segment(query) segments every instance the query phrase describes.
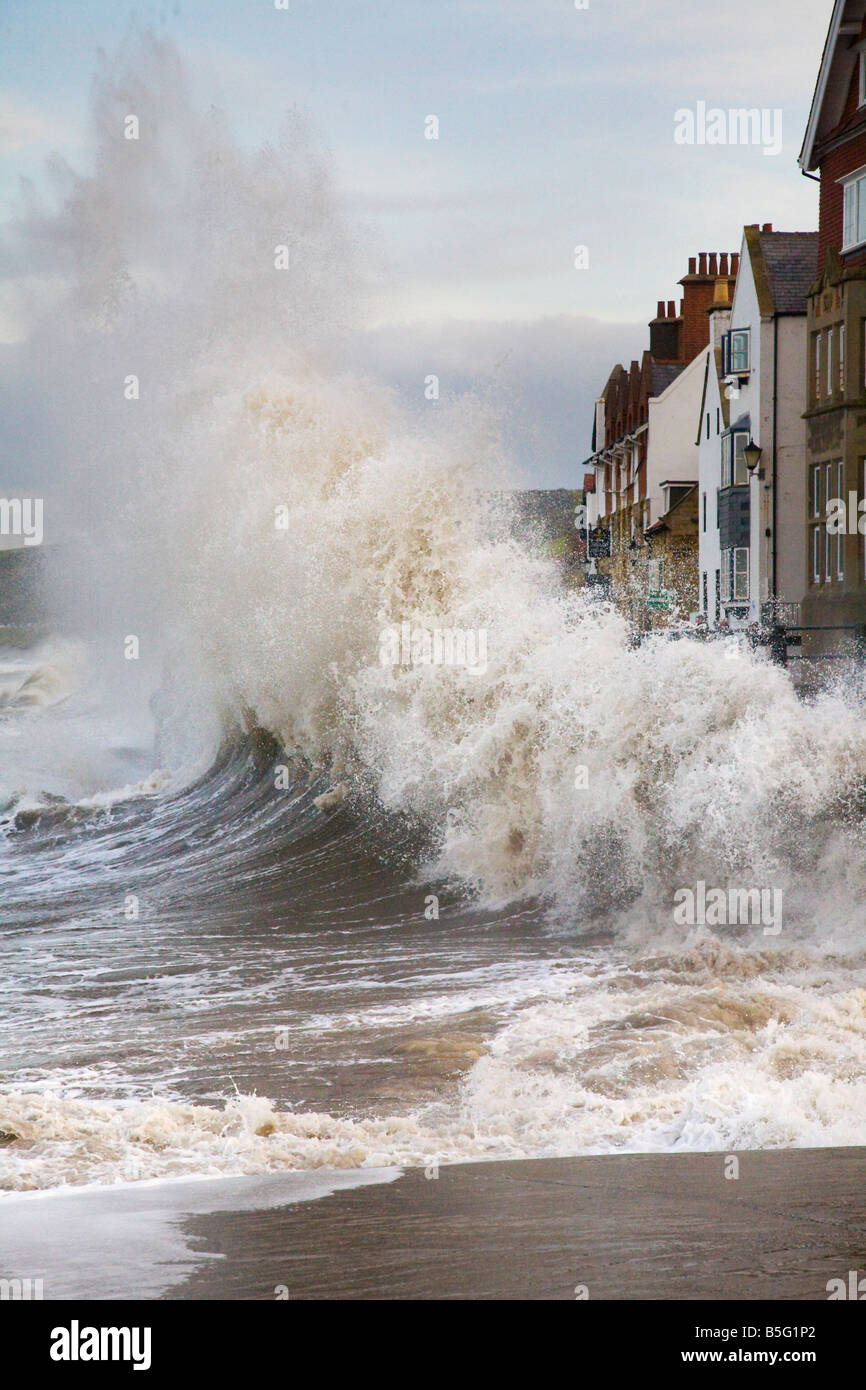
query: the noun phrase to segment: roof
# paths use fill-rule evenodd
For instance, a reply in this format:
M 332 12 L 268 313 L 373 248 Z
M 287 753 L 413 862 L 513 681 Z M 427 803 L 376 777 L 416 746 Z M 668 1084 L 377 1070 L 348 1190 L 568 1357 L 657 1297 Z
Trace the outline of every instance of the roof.
M 781 314 L 806 312 L 806 295 L 817 274 L 818 246 L 818 231 L 812 232 L 761 232 L 760 238 L 770 282 L 770 287 L 776 313 Z
M 806 295 L 818 272 L 818 232 L 785 232 L 763 231 L 757 226 L 746 226 L 744 236 L 752 269 L 761 317 L 770 317 L 777 314 L 806 314 Z
M 815 157 L 815 145 L 837 126 L 842 118 L 845 100 L 855 65 L 860 28 L 866 13 L 866 0 L 835 0 L 834 7 L 826 39 L 802 148 L 798 162 L 803 170 L 812 171 L 818 166 Z
M 652 392 L 653 396 L 661 395 L 684 370 L 686 364 L 678 363 L 659 363 L 653 359 L 651 368 L 652 372 Z
M 680 507 L 684 505 L 693 498 L 698 489 L 699 483 L 683 482 L 674 483 L 666 486 L 677 486 L 687 488 L 686 492 L 671 505 L 661 518 L 645 531 L 643 535 L 648 536 L 663 530 L 668 529 L 667 518 Z

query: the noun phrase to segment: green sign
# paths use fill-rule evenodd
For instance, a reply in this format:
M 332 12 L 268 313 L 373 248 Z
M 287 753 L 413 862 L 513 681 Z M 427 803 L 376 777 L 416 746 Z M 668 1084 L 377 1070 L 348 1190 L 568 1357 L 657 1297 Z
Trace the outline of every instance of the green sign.
M 670 611 L 672 605 L 671 596 L 667 591 L 661 590 L 650 590 L 648 594 L 647 606 L 650 611 Z

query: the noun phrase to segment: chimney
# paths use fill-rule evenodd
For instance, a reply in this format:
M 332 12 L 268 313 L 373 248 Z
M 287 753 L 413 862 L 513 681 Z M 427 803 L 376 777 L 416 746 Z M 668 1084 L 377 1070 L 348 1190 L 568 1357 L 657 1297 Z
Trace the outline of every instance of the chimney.
M 730 324 L 732 306 L 730 297 L 729 282 L 728 278 L 719 278 L 715 281 L 713 300 L 708 310 L 709 320 L 709 340 L 712 347 L 716 348 L 720 347 L 722 334 L 726 331 Z
M 676 315 L 674 301 L 657 301 L 657 317 L 649 323 L 650 335 L 650 353 L 656 361 L 669 363 L 681 361 L 681 344 L 682 322 Z
M 767 223 L 762 226 L 761 231 L 765 233 L 773 233 L 773 223 Z
M 732 254 L 731 259 L 731 276 L 736 277 L 739 268 L 740 254 L 741 253 L 737 252 Z
M 680 281 L 684 292 L 682 312 L 682 359 L 687 365 L 711 342 L 711 332 L 710 309 L 717 305 L 719 312 L 711 317 L 720 318 L 723 307 L 729 308 L 729 280 L 736 271 L 737 255 L 728 253 L 700 253 L 697 259 L 698 270 L 697 275 L 691 272 Z M 724 293 L 725 301 L 717 301 L 716 296 Z M 725 273 L 730 263 L 731 275 Z M 690 268 L 695 258 L 689 259 Z M 720 258 L 722 269 L 720 273 Z
M 729 272 L 729 258 L 728 253 L 721 253 L 719 271 L 720 275 L 724 276 L 728 276 Z
M 694 275 L 697 273 L 696 268 L 696 257 L 690 257 L 688 263 L 688 275 Z

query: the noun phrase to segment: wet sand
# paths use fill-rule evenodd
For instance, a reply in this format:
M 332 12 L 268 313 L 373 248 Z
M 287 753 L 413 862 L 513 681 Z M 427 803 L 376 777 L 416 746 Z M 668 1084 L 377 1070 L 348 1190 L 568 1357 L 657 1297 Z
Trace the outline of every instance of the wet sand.
M 827 1280 L 866 1273 L 866 1149 L 743 1152 L 737 1180 L 724 1177 L 732 1162 L 723 1154 L 584 1157 L 444 1166 L 428 1178 L 421 1169 L 293 1172 L 247 1178 L 197 1179 L 15 1195 L 0 1200 L 0 1243 L 4 1276 L 44 1277 L 44 1299 L 310 1300 L 314 1299 L 574 1299 L 579 1285 L 595 1300 L 827 1300 Z
M 577 1285 L 585 1285 L 592 1300 L 794 1299 L 827 1300 L 827 1281 L 856 1269 L 866 1273 L 866 1152 L 850 1149 L 748 1153 L 739 1155 L 739 1179 L 725 1179 L 725 1154 L 600 1157 L 459 1165 L 440 1168 L 438 1178 L 425 1178 L 423 1170 L 409 1170 L 391 1184 L 338 1191 L 320 1200 L 277 1209 L 195 1216 L 187 1224 L 187 1233 L 224 1259 L 204 1264 L 168 1297 L 193 1299 L 273 1299 L 278 1285 L 293 1299 L 574 1299 Z

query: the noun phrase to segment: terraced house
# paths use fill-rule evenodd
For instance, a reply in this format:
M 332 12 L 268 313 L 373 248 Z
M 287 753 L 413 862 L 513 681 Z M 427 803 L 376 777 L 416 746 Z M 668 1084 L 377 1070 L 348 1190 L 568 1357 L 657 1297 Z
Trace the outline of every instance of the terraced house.
M 770 626 L 775 618 L 797 626 L 806 585 L 803 528 L 805 481 L 803 470 L 805 400 L 802 365 L 806 349 L 806 293 L 813 279 L 817 252 L 817 232 L 775 232 L 771 223 L 745 227 L 733 302 L 727 306 L 720 297 L 711 309 L 714 354 L 707 354 L 706 386 L 698 420 L 700 495 L 700 538 L 701 608 L 711 628 L 723 620 L 731 627 L 756 623 Z
M 807 585 L 802 610 L 804 627 L 804 650 L 816 655 L 838 653 L 862 635 L 866 624 L 866 539 L 860 532 L 861 503 L 866 496 L 866 0 L 837 0 L 833 10 L 799 162 L 804 173 L 814 177 L 819 170 L 820 192 L 819 237 L 814 280 L 808 296 L 808 356 L 806 374 L 805 518 Z
M 671 612 L 686 618 L 698 607 L 698 529 L 697 506 L 698 458 L 693 429 L 705 381 L 701 356 L 709 341 L 709 311 L 721 283 L 730 296 L 736 280 L 739 253 L 703 253 L 689 260 L 688 272 L 680 281 L 683 293 L 678 310 L 675 301 L 659 301 L 655 318 L 649 323 L 650 348 L 626 370 L 620 363 L 614 367 L 596 404 L 592 454 L 585 464 L 587 494 L 592 499 L 591 522 L 608 536 L 609 554 L 597 561 L 599 577 L 636 626 L 646 628 L 663 624 Z

